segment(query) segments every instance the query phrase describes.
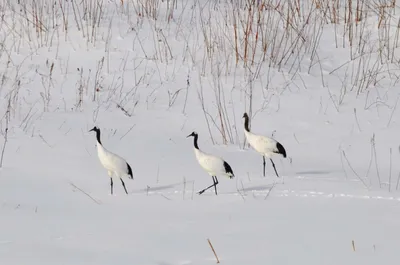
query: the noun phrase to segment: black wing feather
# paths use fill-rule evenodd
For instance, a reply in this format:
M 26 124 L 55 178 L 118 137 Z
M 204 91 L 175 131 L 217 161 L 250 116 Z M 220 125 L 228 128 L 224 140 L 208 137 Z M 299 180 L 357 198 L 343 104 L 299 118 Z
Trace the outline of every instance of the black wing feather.
M 133 176 L 131 167 L 127 162 L 128 172 L 129 178 L 133 179 Z
M 274 153 L 282 154 L 283 157 L 286 158 L 286 152 L 283 146 L 283 145 L 278 142 L 277 142 L 276 146 L 278 150 L 278 151 Z
M 224 160 L 224 165 L 223 163 L 225 170 L 226 173 L 230 173 L 233 175 L 229 177 L 232 178 L 234 177 L 234 175 L 233 171 L 230 165 L 225 161 Z

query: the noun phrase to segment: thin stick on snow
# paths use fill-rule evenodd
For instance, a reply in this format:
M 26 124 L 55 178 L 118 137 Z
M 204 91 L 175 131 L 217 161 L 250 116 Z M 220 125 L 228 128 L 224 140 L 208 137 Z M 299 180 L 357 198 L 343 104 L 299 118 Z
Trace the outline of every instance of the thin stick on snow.
M 210 246 L 213 252 L 215 257 L 216 257 L 217 263 L 221 263 L 220 262 L 215 251 L 211 242 L 210 239 L 207 239 Z
M 187 84 L 186 91 L 185 100 L 183 108 L 182 113 L 185 114 L 187 102 L 189 89 L 190 87 L 190 76 L 188 73 L 187 80 Z
M 3 147 L 1 152 L 0 163 L 0 167 L 1 169 L 3 165 L 3 161 L 6 147 L 8 140 L 8 136 L 9 124 L 10 118 L 11 100 L 11 95 L 8 101 L 8 106 L 7 108 L 5 121 L 6 125 L 4 136 L 4 142 Z
M 343 156 L 345 159 L 348 165 L 352 171 L 357 177 L 364 185 L 368 190 L 368 187 L 364 180 L 360 177 L 351 165 L 344 151 L 342 151 L 343 155 Z
M 354 252 L 356 251 L 355 244 L 354 240 L 352 240 L 352 248 Z
M 164 195 L 165 194 L 161 194 L 159 195 L 168 200 L 172 200 Z
M 389 120 L 387 124 L 387 126 L 388 128 L 390 124 L 394 113 L 397 107 L 397 106 L 399 99 L 399 95 L 396 101 L 395 106 L 394 106 L 390 116 Z
M 0 169 L 3 165 L 3 162 L 5 150 L 8 139 L 8 126 L 5 130 L 4 138 L 4 142 L 3 147 L 1 152 L 0 163 Z
M 40 133 L 39 136 L 42 140 L 48 147 L 52 148 L 54 147 L 50 145 L 44 138 Z
M 82 193 L 84 194 L 97 204 L 100 205 L 101 203 L 101 202 L 97 200 L 90 195 L 86 192 L 80 188 L 75 185 L 74 183 L 70 182 L 70 185 L 77 189 L 78 190 Z
M 118 109 L 120 109 L 124 114 L 125 115 L 129 117 L 130 117 L 133 115 L 129 113 L 124 107 L 117 103 L 116 105 Z
M 342 153 L 340 153 L 340 156 L 342 168 L 345 175 L 345 178 L 348 179 L 348 177 L 346 169 L 344 168 L 343 157 Z
M 355 119 L 360 133 L 362 131 L 358 120 L 356 108 L 354 108 L 354 113 Z
M 243 182 L 241 179 L 241 183 L 243 194 L 246 195 L 245 193 L 245 189 L 243 183 Z
M 371 140 L 374 156 L 376 170 L 379 183 L 379 187 L 381 188 L 382 187 L 381 182 L 381 180 L 379 172 L 378 162 L 376 150 L 375 143 L 375 134 L 373 134 L 373 136 Z
M 239 195 L 241 195 L 241 196 L 243 200 L 244 202 L 245 200 L 245 198 L 241 191 L 240 191 L 238 187 L 238 183 L 236 180 L 236 188 Z M 243 184 L 242 182 L 243 193 L 244 193 L 244 189 Z
M 371 186 L 371 178 L 368 177 L 369 175 L 370 170 L 372 165 L 373 157 L 373 152 L 372 141 L 371 144 L 371 152 L 370 159 L 368 167 L 365 178 L 368 179 L 369 179 L 370 184 Z
M 276 184 L 275 180 L 272 186 L 268 191 L 268 192 L 265 197 L 264 200 L 266 200 L 269 196 L 274 187 L 275 187 Z
M 136 124 L 134 124 L 125 134 L 121 136 L 120 140 L 121 140 L 134 128 Z

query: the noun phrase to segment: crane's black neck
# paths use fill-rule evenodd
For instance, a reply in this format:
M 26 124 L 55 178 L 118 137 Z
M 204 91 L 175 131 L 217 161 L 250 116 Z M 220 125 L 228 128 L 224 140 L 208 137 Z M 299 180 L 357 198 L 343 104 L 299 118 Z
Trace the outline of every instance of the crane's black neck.
M 199 149 L 198 144 L 198 136 L 196 133 L 194 136 L 194 147 L 197 149 Z
M 96 138 L 98 143 L 102 145 L 100 138 L 100 133 L 101 135 L 100 130 L 101 129 L 97 129 L 96 132 Z
M 246 116 L 245 119 L 244 127 L 247 132 L 250 132 L 249 127 L 249 117 Z

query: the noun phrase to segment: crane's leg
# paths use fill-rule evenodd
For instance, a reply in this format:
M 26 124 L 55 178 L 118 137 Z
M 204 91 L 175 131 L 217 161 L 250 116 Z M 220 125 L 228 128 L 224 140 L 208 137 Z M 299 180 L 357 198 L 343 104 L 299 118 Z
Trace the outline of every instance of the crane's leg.
M 110 181 L 111 195 L 113 195 L 113 181 L 112 177 L 110 177 L 111 183 Z
M 197 193 L 200 195 L 202 194 L 207 190 L 213 187 L 217 187 L 215 186 L 219 183 L 217 182 L 216 184 L 214 177 L 215 176 L 212 176 L 213 180 L 213 185 L 211 185 L 208 187 L 204 189 Z
M 265 169 L 266 165 L 265 156 L 263 156 L 263 175 L 265 178 Z
M 218 180 L 216 176 L 213 177 L 215 192 L 215 194 L 218 195 L 217 192 L 217 186 L 219 182 L 218 181 Z
M 120 178 L 122 185 L 126 193 L 127 194 L 128 194 L 124 181 L 123 182 L 122 178 Z
M 114 174 L 110 171 L 108 171 L 108 174 L 110 178 L 110 183 L 111 191 L 111 195 L 113 195 L 113 183 L 112 174 Z
M 277 176 L 278 178 L 279 176 L 276 169 L 275 165 L 272 159 L 270 158 L 271 161 L 275 172 Z

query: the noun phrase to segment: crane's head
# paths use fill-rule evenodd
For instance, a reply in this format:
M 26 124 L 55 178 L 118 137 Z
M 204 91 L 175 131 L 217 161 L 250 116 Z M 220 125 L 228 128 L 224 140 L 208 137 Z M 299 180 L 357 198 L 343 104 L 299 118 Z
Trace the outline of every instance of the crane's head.
M 187 138 L 190 137 L 194 137 L 199 135 L 194 131 L 189 135 L 188 134 Z
M 242 118 L 244 118 L 248 119 L 249 117 L 247 113 L 246 112 L 244 113 Z
M 100 129 L 99 128 L 95 126 L 96 127 L 94 127 L 90 130 L 89 131 L 89 132 L 93 131 L 97 132 L 96 133 L 100 131 Z

